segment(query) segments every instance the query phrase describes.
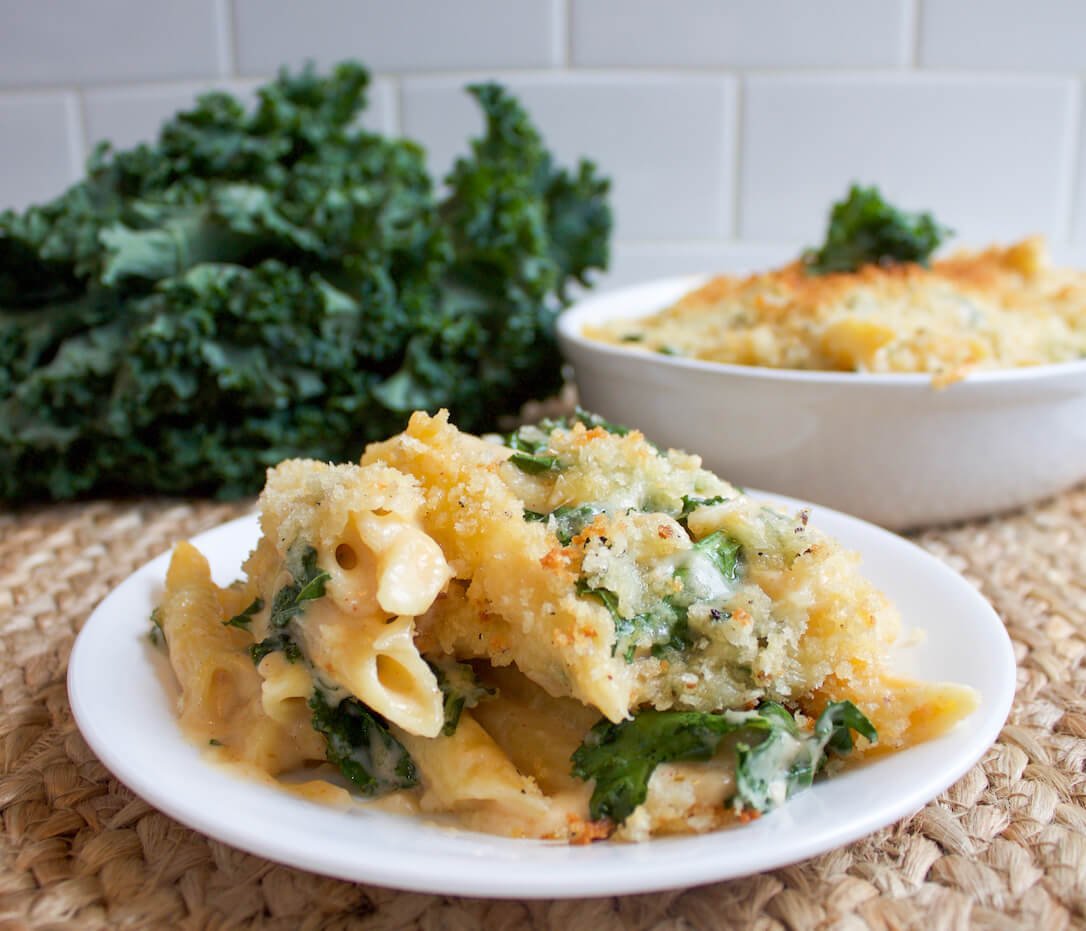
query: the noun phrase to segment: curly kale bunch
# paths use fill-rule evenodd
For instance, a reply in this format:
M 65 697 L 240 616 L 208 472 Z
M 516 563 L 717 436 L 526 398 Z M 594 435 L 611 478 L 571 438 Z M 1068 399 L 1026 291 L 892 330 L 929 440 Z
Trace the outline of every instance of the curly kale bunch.
M 344 62 L 323 78 L 309 68 L 264 86 L 251 113 L 227 93 L 210 94 L 163 126 L 158 142 L 117 153 L 102 144 L 90 159 L 87 178 L 49 204 L 0 215 L 0 499 L 15 501 L 146 491 L 234 496 L 258 490 L 266 467 L 292 455 L 343 460 L 357 457 L 364 443 L 401 429 L 410 410 L 446 407 L 467 430 L 493 429 L 497 417 L 560 387 L 560 362 L 552 329 L 572 282 L 586 283 L 589 271 L 606 267 L 611 220 L 607 181 L 586 161 L 570 172 L 557 166 L 521 106 L 497 84 L 470 86 L 487 127 L 447 177 L 444 196 L 435 192 L 419 145 L 358 129 L 369 79 L 363 66 Z

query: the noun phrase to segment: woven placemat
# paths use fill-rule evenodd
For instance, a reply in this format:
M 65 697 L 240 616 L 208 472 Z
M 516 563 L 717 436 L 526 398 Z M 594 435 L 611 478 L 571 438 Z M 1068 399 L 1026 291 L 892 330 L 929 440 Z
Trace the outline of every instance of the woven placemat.
M 65 688 L 66 664 L 75 634 L 103 595 L 137 567 L 181 539 L 242 513 L 244 506 L 185 502 L 106 502 L 0 514 L 0 928 L 97 927 L 455 929 L 671 929 L 857 927 L 941 929 L 966 926 L 1044 929 L 1086 925 L 1086 489 L 1082 487 L 1024 513 L 919 535 L 916 540 L 979 587 L 1007 623 L 1019 663 L 1018 697 L 999 741 L 964 779 L 913 817 L 848 847 L 767 875 L 670 893 L 595 900 L 491 901 L 410 894 L 336 881 L 277 865 L 207 839 L 155 811 L 118 783 L 90 752 L 73 725 Z

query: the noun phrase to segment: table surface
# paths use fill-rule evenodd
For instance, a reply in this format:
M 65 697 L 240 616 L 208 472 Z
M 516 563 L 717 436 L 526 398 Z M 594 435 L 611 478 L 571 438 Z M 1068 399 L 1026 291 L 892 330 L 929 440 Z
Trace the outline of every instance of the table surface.
M 961 573 L 989 599 L 1008 627 L 1019 666 L 1016 701 L 998 742 L 962 780 L 916 815 L 855 844 L 791 867 L 754 877 L 668 893 L 592 900 L 494 901 L 404 893 L 332 880 L 278 865 L 207 839 L 157 812 L 118 783 L 93 756 L 74 727 L 65 686 L 67 660 L 76 633 L 99 601 L 134 569 L 180 540 L 243 513 L 250 504 L 147 500 L 53 506 L 0 515 L 0 928 L 130 926 L 411 929 L 669 929 L 861 927 L 938 929 L 966 926 L 1045 929 L 1086 924 L 1086 486 L 1020 513 L 914 535 L 914 540 Z

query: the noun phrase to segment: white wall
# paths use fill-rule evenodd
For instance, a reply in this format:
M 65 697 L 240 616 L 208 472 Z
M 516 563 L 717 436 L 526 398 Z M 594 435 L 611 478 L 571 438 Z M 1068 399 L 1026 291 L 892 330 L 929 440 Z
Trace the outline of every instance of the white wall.
M 1061 260 L 1086 263 L 1086 148 L 1081 127 L 1086 66 L 1086 3 L 1055 0 L 721 0 L 87 0 L 0 0 L 0 206 L 21 206 L 50 197 L 78 177 L 89 146 L 102 137 L 123 145 L 153 137 L 160 120 L 206 88 L 222 87 L 245 94 L 282 64 L 359 57 L 376 72 L 370 125 L 417 138 L 429 147 L 435 171 L 444 169 L 479 121 L 459 88 L 471 79 L 497 77 L 522 96 L 553 146 L 565 158 L 589 154 L 613 177 L 617 220 L 615 259 L 609 283 L 708 269 L 744 269 L 783 259 L 819 237 L 827 206 L 854 180 L 877 183 L 907 208 L 932 209 L 969 244 L 1044 232 Z

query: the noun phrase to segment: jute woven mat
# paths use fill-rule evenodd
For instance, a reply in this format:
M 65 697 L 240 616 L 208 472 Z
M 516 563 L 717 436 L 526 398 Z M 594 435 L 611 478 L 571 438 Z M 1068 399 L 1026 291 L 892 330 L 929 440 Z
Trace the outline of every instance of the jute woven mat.
M 605 931 L 616 929 L 812 928 L 1086 928 L 1086 491 L 1081 488 L 1022 514 L 919 535 L 918 542 L 978 585 L 1007 623 L 1020 665 L 1017 700 L 1000 740 L 968 775 L 918 814 L 861 842 L 784 870 L 701 888 L 617 899 L 522 902 L 474 900 L 402 893 L 330 880 L 274 864 L 207 839 L 159 814 L 119 784 L 89 751 L 72 722 L 64 682 L 72 639 L 101 597 L 137 567 L 181 539 L 242 513 L 243 506 L 178 502 L 93 503 L 0 516 L 0 928 L 181 927 L 185 928 L 546 929 Z

